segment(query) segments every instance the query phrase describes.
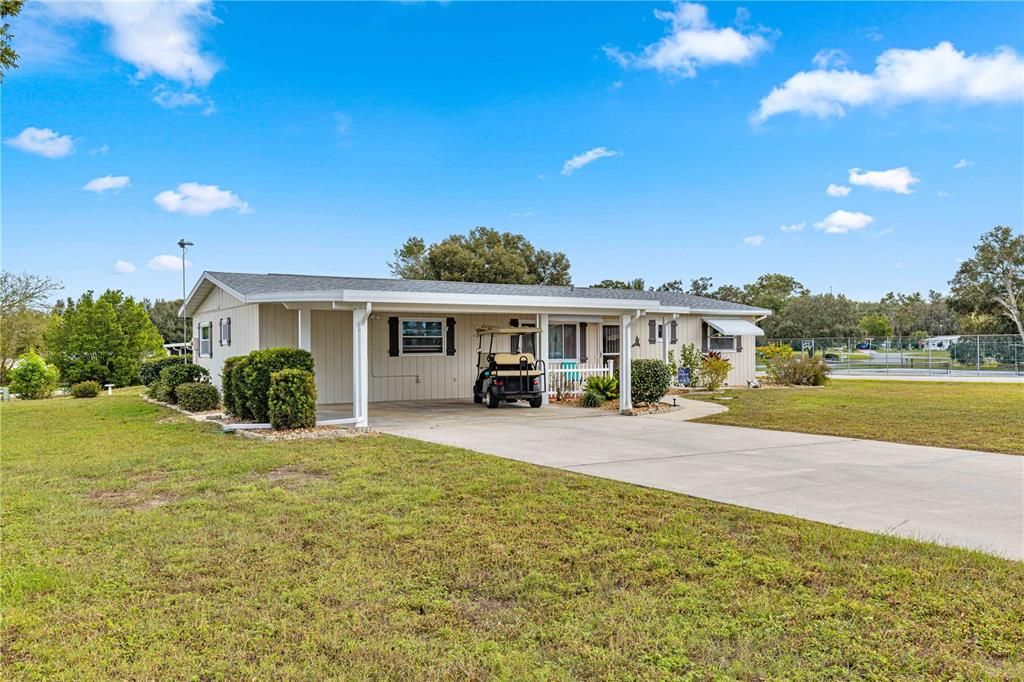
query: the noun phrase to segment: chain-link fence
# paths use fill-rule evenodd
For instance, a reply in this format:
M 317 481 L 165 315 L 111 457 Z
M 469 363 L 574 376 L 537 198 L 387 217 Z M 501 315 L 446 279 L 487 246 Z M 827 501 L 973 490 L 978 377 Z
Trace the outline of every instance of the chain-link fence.
M 950 336 L 865 338 L 835 337 L 771 339 L 759 338 L 757 345 L 759 349 L 768 345 L 787 345 L 796 352 L 822 357 L 832 369 L 833 374 L 867 376 L 886 375 L 963 376 L 1024 376 L 1024 342 L 1019 335 L 948 335 Z M 757 369 L 762 372 L 766 369 L 765 353 L 758 351 L 757 356 Z

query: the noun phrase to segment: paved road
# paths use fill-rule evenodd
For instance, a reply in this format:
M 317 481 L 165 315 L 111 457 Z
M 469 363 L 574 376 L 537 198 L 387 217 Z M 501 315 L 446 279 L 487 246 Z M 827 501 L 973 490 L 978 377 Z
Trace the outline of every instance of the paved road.
M 431 401 L 419 403 L 375 403 L 370 406 L 371 426 L 381 431 L 465 448 L 514 459 L 863 530 L 888 533 L 977 549 L 1024 561 L 1024 457 L 854 439 L 684 422 L 678 414 L 624 417 L 609 412 L 552 406 L 537 410 L 507 406 L 494 410 L 456 401 Z

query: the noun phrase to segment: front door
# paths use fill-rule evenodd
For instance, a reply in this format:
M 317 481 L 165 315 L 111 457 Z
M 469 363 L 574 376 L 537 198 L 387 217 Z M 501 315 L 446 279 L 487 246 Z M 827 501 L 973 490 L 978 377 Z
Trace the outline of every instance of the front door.
M 613 363 L 614 369 L 617 373 L 620 353 L 620 325 L 602 325 L 602 364 L 606 366 L 610 359 Z

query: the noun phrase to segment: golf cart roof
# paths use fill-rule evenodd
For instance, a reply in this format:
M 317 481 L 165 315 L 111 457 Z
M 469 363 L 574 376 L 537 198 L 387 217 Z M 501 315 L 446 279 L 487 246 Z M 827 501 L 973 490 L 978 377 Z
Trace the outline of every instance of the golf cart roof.
M 535 327 L 481 327 L 476 330 L 476 336 L 495 335 L 509 335 L 532 334 L 538 333 L 539 329 Z

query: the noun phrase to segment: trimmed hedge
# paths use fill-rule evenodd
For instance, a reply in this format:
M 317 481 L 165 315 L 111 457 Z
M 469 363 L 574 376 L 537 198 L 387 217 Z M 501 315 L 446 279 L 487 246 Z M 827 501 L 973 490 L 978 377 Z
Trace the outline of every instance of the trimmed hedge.
M 235 415 L 234 401 L 234 397 L 236 393 L 233 369 L 238 363 L 244 360 L 246 356 L 233 356 L 226 359 L 223 364 L 221 371 L 221 378 L 222 398 L 225 411 L 230 414 Z
M 157 380 L 151 384 L 148 388 L 147 394 L 149 398 L 162 402 L 170 402 L 170 397 L 167 385 L 161 380 Z
M 655 359 L 639 359 L 631 361 L 631 397 L 634 405 L 657 403 L 669 390 L 672 378 L 671 370 L 666 363 Z
M 246 378 L 246 372 L 249 362 L 249 355 L 229 359 L 230 367 L 227 360 L 225 365 L 230 376 L 226 374 L 222 376 L 222 382 L 225 387 L 224 398 L 225 408 L 230 414 L 239 419 L 251 421 L 253 416 L 248 406 L 248 386 Z M 230 385 L 230 394 L 227 392 Z
M 191 382 L 178 385 L 175 391 L 179 407 L 190 412 L 198 412 L 216 409 L 220 403 L 220 395 L 217 389 L 213 384 L 204 382 Z
M 272 374 L 287 369 L 296 369 L 308 372 L 312 375 L 314 370 L 314 359 L 308 351 L 292 348 L 273 348 L 254 351 L 249 354 L 243 370 L 245 399 L 246 408 L 255 422 L 267 422 L 269 418 L 269 395 Z M 233 385 L 232 390 L 237 391 L 237 387 Z
M 143 362 L 140 368 L 140 377 L 143 385 L 150 386 L 159 379 L 163 369 L 172 365 L 183 364 L 185 360 L 185 356 L 169 356 Z
M 99 395 L 101 388 L 100 384 L 98 382 L 89 380 L 77 383 L 71 386 L 70 391 L 73 398 L 92 398 Z
M 206 368 L 192 363 L 184 363 L 180 364 L 173 364 L 161 370 L 160 380 L 166 387 L 169 402 L 177 402 L 176 390 L 179 385 L 187 383 L 210 383 L 210 373 Z
M 315 426 L 316 420 L 316 407 L 317 395 L 313 372 L 300 369 L 284 369 L 272 373 L 268 396 L 269 423 L 276 430 L 284 429 L 307 428 Z

